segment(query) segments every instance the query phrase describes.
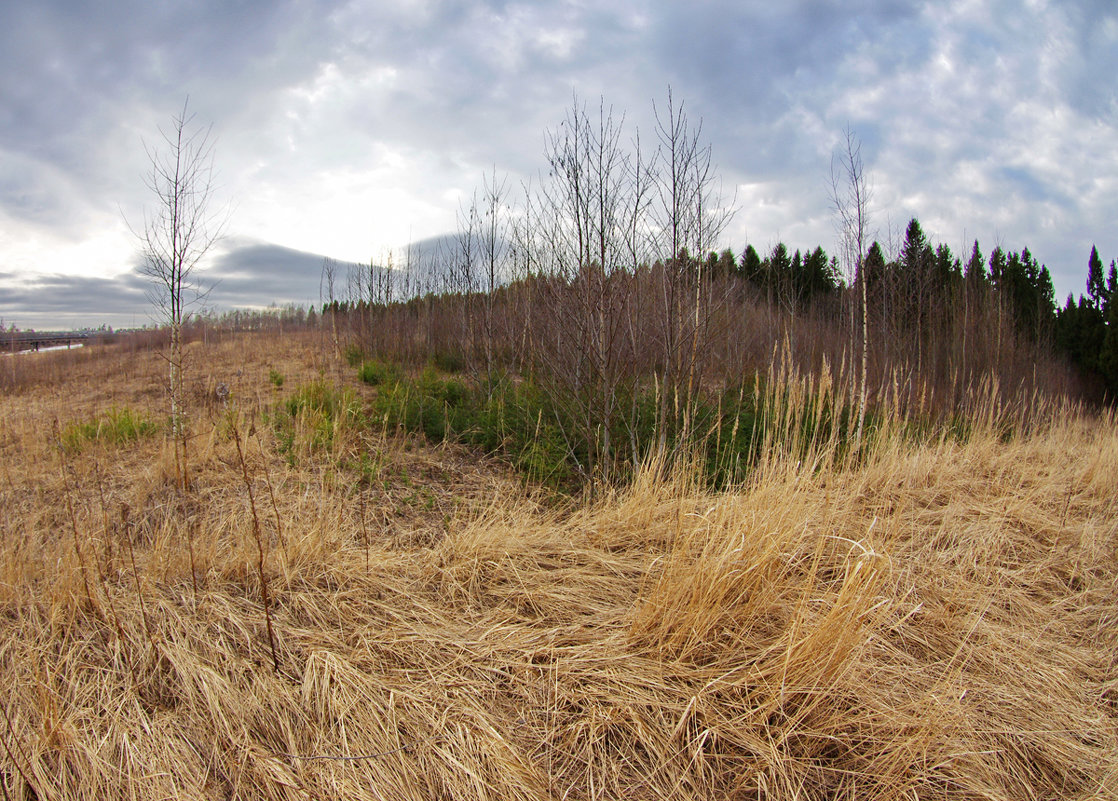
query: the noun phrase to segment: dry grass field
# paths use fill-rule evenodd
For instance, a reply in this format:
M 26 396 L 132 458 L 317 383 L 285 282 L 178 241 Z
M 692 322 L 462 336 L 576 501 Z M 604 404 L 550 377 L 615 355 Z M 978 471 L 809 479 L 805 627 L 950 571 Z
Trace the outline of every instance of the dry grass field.
M 882 435 L 862 461 L 845 463 L 822 445 L 813 460 L 784 458 L 777 443 L 746 486 L 721 494 L 704 490 L 682 469 L 648 469 L 628 488 L 579 505 L 534 492 L 501 463 L 451 445 L 431 448 L 388 431 L 335 420 L 326 440 L 311 437 L 315 421 L 296 419 L 294 440 L 284 454 L 266 416 L 300 384 L 320 379 L 369 393 L 310 336 L 244 337 L 190 346 L 191 488 L 177 490 L 171 448 L 158 432 L 108 437 L 95 421 L 128 416 L 158 424 L 163 412 L 163 364 L 155 353 L 104 351 L 39 355 L 38 378 L 0 398 L 0 786 L 11 799 L 1014 799 L 1118 798 L 1118 433 L 1113 416 L 1056 415 L 1013 437 L 977 426 L 967 440 Z

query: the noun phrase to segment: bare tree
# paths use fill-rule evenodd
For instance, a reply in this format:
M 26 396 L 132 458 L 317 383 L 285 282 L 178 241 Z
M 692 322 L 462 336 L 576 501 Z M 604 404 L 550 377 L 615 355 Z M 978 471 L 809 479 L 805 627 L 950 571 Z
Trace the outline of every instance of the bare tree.
M 468 206 L 460 207 L 458 214 L 458 227 L 454 252 L 451 256 L 450 281 L 453 290 L 461 295 L 460 341 L 471 371 L 475 372 L 476 342 L 476 293 L 478 289 L 479 241 L 481 225 L 477 192 L 475 191 Z
M 837 158 L 832 157 L 831 172 L 831 199 L 841 242 L 841 246 L 851 286 L 860 285 L 861 303 L 861 364 L 858 383 L 858 420 L 855 435 L 855 444 L 861 444 L 867 401 L 868 335 L 867 281 L 863 266 L 867 245 L 871 191 L 860 154 L 860 143 L 853 131 L 848 128 L 844 131 L 845 141 L 844 148 Z
M 142 271 L 152 282 L 152 299 L 170 330 L 168 391 L 170 399 L 172 435 L 176 445 L 176 468 L 181 486 L 186 487 L 186 435 L 183 402 L 183 324 L 190 309 L 206 295 L 195 273 L 198 265 L 222 235 L 225 221 L 223 212 L 214 209 L 214 148 L 210 128 L 196 125 L 194 115 L 188 111 L 188 97 L 181 111 L 174 116 L 169 130 L 160 129 L 161 144 L 144 147 L 151 165 L 144 181 L 155 199 L 154 209 L 145 210 L 142 229 L 135 232 L 141 242 L 144 258 Z
M 623 123 L 601 102 L 596 120 L 575 97 L 570 111 L 558 130 L 549 134 L 546 149 L 549 173 L 527 213 L 534 221 L 532 260 L 541 275 L 539 286 L 549 310 L 550 329 L 536 341 L 537 357 L 559 386 L 571 418 L 580 421 L 580 438 L 587 448 L 586 461 L 578 467 L 591 479 L 608 481 L 614 450 L 610 428 L 619 400 L 619 390 L 631 366 L 623 351 L 626 321 L 631 312 L 631 276 L 627 262 L 628 217 L 633 199 L 633 162 L 620 143 Z
M 659 168 L 655 176 L 658 198 L 656 229 L 661 233 L 659 246 L 664 266 L 661 276 L 662 314 L 660 329 L 663 366 L 659 445 L 662 451 L 667 445 L 668 422 L 682 402 L 683 419 L 674 421 L 687 427 L 694 393 L 701 380 L 702 351 L 713 341 L 708 329 L 712 310 L 709 276 L 704 275 L 704 256 L 715 244 L 733 214 L 717 189 L 710 147 L 701 140 L 702 123 L 692 126 L 681 102 L 677 105 L 669 88 L 666 107 L 654 108 L 659 142 L 658 158 Z
M 331 258 L 325 257 L 322 264 L 320 283 L 320 301 L 325 309 L 329 308 L 331 334 L 335 360 L 341 357 L 337 330 L 335 285 L 337 280 L 338 262 Z
M 493 392 L 496 363 L 494 349 L 497 336 L 494 305 L 498 288 L 507 278 L 510 243 L 510 221 L 507 203 L 509 191 L 506 178 L 498 180 L 494 169 L 492 177 L 483 180 L 481 224 L 479 241 L 482 272 L 482 341 L 484 353 L 485 382 L 487 393 Z

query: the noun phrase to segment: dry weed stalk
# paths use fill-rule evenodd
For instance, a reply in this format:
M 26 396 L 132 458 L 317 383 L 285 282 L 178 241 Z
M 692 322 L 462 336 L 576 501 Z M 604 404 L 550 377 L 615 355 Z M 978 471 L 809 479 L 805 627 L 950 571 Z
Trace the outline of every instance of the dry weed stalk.
M 265 571 L 265 557 L 262 534 L 257 514 L 253 489 L 241 443 L 240 431 L 235 425 L 232 432 L 241 470 L 242 477 L 249 501 L 253 534 L 256 545 L 258 559 L 257 564 L 261 590 L 261 596 L 273 666 L 276 673 L 280 671 L 272 620 L 268 581 Z M 249 437 L 253 434 L 255 430 L 250 430 Z

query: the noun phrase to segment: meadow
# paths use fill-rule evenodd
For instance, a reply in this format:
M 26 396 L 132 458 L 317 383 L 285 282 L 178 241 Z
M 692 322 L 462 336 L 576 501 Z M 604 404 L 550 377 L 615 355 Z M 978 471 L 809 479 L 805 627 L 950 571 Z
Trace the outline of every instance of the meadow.
M 184 488 L 166 432 L 165 363 L 157 350 L 113 345 L 20 358 L 23 375 L 0 398 L 0 784 L 4 798 L 391 799 L 1081 799 L 1118 797 L 1118 428 L 1113 414 L 1038 401 L 1025 418 L 979 397 L 964 426 L 919 425 L 883 406 L 863 447 L 851 450 L 833 427 L 801 425 L 824 396 L 845 397 L 845 389 L 774 366 L 761 383 L 777 398 L 746 470 L 719 484 L 706 480 L 700 453 L 638 463 L 625 481 L 582 494 L 470 438 L 427 438 L 383 401 L 390 395 L 377 369 L 346 364 L 318 331 L 220 336 L 187 345 L 188 485 Z M 453 378 L 433 365 L 428 373 L 445 388 Z

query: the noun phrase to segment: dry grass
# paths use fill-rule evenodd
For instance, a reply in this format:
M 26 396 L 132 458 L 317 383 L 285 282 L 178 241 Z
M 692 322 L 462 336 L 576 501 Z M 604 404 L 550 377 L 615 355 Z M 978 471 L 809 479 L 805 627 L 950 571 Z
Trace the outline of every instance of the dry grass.
M 245 339 L 197 353 L 192 492 L 175 494 L 170 449 L 157 438 L 68 456 L 52 444 L 51 422 L 81 420 L 114 403 L 157 414 L 162 366 L 153 354 L 132 354 L 120 365 L 109 352 L 61 385 L 50 381 L 0 400 L 0 786 L 8 798 L 528 799 L 653 798 L 1118 798 L 1118 573 L 1118 437 L 1114 419 L 1069 418 L 1010 441 L 978 433 L 966 445 L 942 439 L 917 446 L 889 436 L 860 466 L 820 459 L 816 470 L 771 459 L 749 488 L 714 496 L 693 487 L 685 472 L 648 471 L 627 491 L 571 511 L 534 503 L 502 469 L 452 448 L 431 451 L 378 433 L 354 432 L 292 468 L 278 457 L 257 411 L 322 370 L 313 341 L 285 340 L 280 364 L 270 359 L 261 340 Z M 232 431 L 240 436 L 261 533 L 259 548 Z M 372 453 L 376 476 L 363 483 L 340 463 Z M 273 669 L 260 577 L 267 583 L 279 671 Z M 222 381 L 232 388 L 233 410 L 205 398 Z M 271 366 L 287 375 L 282 391 L 266 381 Z

